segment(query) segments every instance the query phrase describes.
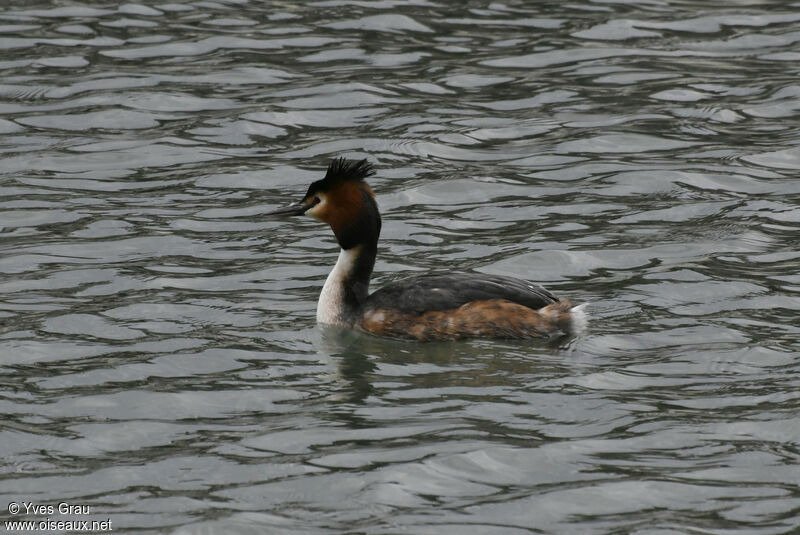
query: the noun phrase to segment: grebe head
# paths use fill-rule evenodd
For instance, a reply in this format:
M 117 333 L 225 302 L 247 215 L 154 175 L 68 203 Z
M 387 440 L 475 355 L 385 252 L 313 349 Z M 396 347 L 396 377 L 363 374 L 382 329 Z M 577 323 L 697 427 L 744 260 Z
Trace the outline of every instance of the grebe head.
M 341 248 L 347 250 L 360 245 L 376 246 L 381 226 L 381 221 L 374 195 L 365 179 L 375 173 L 371 165 L 366 159 L 358 161 L 336 158 L 331 162 L 323 179 L 313 182 L 309 187 L 304 197 L 298 202 L 266 214 L 271 217 L 282 217 L 307 214 L 322 222 L 329 224 L 334 233 Z

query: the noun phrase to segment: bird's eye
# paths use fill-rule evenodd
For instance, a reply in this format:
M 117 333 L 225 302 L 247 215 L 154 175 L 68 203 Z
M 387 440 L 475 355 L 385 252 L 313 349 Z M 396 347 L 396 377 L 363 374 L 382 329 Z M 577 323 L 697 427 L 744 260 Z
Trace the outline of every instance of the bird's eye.
M 320 203 L 321 201 L 322 200 L 318 197 L 316 196 L 312 199 L 311 206 L 314 206 Z

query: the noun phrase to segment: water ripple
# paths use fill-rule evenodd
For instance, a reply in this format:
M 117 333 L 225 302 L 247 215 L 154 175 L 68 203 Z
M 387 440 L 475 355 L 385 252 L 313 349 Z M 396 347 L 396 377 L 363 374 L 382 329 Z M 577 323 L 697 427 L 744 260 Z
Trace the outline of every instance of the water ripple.
M 798 376 L 800 285 L 795 244 L 800 220 L 797 75 L 798 9 L 780 1 L 713 6 L 696 2 L 515 4 L 329 0 L 306 3 L 209 2 L 0 7 L 0 365 L 2 369 L 0 459 L 5 502 L 81 503 L 122 531 L 318 533 L 790 533 L 798 530 Z M 333 156 L 367 157 L 378 170 L 372 181 L 384 218 L 374 286 L 423 270 L 469 270 L 529 278 L 576 302 L 589 302 L 590 331 L 573 340 L 414 344 L 315 326 L 316 297 L 337 252 L 331 236 L 314 221 L 265 222 L 263 213 L 299 198 Z

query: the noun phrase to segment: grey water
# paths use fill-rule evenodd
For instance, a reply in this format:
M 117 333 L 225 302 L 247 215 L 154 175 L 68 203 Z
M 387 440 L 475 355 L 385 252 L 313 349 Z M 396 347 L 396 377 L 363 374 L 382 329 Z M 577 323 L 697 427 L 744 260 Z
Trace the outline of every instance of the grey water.
M 126 533 L 489 534 L 778 534 L 800 531 L 800 3 L 781 1 L 606 0 L 477 2 L 328 0 L 308 2 L 213 0 L 132 3 L 10 0 L 0 9 L 0 522 L 11 533 L 10 521 L 108 521 L 110 530 Z M 315 325 L 316 298 L 338 252 L 330 230 L 312 220 L 268 221 L 263 213 L 298 199 L 334 157 L 369 158 L 378 171 L 372 182 L 385 220 L 373 287 L 425 270 L 473 271 L 526 278 L 576 303 L 590 303 L 587 332 L 568 340 L 405 343 Z M 89 508 L 83 516 L 58 510 L 62 503 Z

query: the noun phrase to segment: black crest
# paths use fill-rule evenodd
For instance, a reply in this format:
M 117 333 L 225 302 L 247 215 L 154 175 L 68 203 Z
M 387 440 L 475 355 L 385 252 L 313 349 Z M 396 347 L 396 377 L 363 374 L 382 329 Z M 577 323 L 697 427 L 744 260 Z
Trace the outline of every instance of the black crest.
M 332 160 L 322 181 L 325 186 L 329 186 L 342 181 L 362 181 L 368 177 L 373 175 L 375 172 L 370 163 L 365 159 L 359 161 L 340 158 L 336 158 Z
M 371 164 L 365 159 L 357 161 L 340 158 L 335 158 L 330 163 L 324 178 L 314 182 L 310 185 L 305 197 L 308 197 L 318 192 L 322 192 L 329 191 L 345 181 L 359 182 L 374 174 L 374 171 Z

